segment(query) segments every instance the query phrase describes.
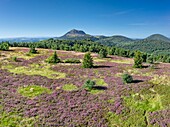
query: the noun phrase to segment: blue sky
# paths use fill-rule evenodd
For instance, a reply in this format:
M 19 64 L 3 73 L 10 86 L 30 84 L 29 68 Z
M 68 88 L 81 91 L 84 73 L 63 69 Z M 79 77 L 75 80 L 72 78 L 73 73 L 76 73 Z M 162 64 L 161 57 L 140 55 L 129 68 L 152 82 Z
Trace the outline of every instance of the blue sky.
M 72 29 L 77 29 L 84 30 L 86 33 L 94 35 L 123 35 L 134 38 L 143 38 L 155 33 L 159 33 L 164 35 L 170 37 L 170 0 L 0 0 L 0 38 L 11 37 L 25 37 L 60 36 L 64 34 L 68 31 Z

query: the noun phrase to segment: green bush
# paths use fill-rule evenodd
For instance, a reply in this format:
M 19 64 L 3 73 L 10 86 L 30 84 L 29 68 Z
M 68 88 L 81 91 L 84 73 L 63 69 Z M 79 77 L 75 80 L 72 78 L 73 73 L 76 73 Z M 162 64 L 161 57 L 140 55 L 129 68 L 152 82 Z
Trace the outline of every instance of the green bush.
M 9 50 L 9 46 L 8 42 L 2 42 L 0 45 L 0 50 L 6 50 L 4 51 Z
M 143 56 L 141 52 L 137 51 L 136 53 L 135 51 L 134 64 L 134 68 L 142 68 L 143 67 L 142 64 L 143 60 L 142 56 Z
M 88 80 L 84 83 L 83 88 L 84 88 L 90 91 L 91 91 L 93 87 L 94 87 L 96 83 L 95 82 L 91 80 Z
M 123 74 L 122 77 L 123 82 L 126 83 L 132 83 L 133 79 L 131 75 L 127 74 Z
M 15 55 L 13 58 L 12 56 L 12 61 L 17 62 L 17 57 Z
M 101 49 L 99 53 L 100 58 L 106 58 L 107 56 L 107 50 L 105 49 Z
M 62 61 L 58 58 L 56 51 L 55 50 L 54 54 L 47 59 L 46 60 L 47 63 L 58 63 Z
M 92 68 L 93 66 L 93 58 L 92 58 L 90 53 L 89 52 L 85 54 L 83 60 L 83 68 Z
M 62 62 L 66 63 L 81 63 L 79 59 L 69 58 L 71 59 L 67 59 Z
M 152 64 L 154 63 L 154 59 L 152 54 L 151 56 L 148 56 L 146 62 Z
M 31 53 L 36 54 L 37 52 L 37 51 L 34 46 L 31 46 L 30 49 L 29 53 Z

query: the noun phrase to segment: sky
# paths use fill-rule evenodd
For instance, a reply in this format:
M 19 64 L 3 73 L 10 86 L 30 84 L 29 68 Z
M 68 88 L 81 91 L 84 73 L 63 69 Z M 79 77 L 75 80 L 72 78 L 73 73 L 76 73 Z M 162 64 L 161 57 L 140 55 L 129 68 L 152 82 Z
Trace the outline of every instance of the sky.
M 133 38 L 144 38 L 152 34 L 158 33 L 170 37 L 170 0 L 0 0 L 0 38 L 15 37 L 57 37 L 62 35 L 72 29 L 82 30 L 89 34 L 94 35 L 105 35 L 109 36 L 116 35 L 122 35 Z

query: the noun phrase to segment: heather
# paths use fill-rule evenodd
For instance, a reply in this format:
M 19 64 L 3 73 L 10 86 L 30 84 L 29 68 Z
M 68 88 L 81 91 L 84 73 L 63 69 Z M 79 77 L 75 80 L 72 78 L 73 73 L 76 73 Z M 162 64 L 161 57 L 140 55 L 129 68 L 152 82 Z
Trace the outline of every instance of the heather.
M 53 55 L 55 50 L 41 49 L 37 49 L 38 54 L 35 54 L 28 59 L 21 58 L 20 55 L 25 56 L 29 52 L 29 48 L 13 48 L 13 50 L 7 51 L 1 51 L 0 62 L 0 126 L 8 126 L 6 127 L 15 126 L 32 126 L 30 127 L 39 126 L 64 126 L 71 127 L 75 126 L 100 127 L 109 127 L 118 126 L 122 127 L 135 126 L 146 126 L 150 127 L 155 126 L 166 127 L 170 126 L 170 87 L 169 83 L 170 69 L 170 65 L 162 63 L 156 64 L 154 68 L 150 68 L 149 64 L 143 63 L 146 67 L 141 69 L 133 68 L 133 59 L 109 55 L 108 58 L 102 58 L 97 54 L 91 52 L 91 56 L 93 59 L 93 68 L 82 68 L 82 63 L 73 64 L 61 63 L 54 64 L 45 62 L 46 59 Z M 58 56 L 62 61 L 73 58 L 82 61 L 84 57 L 84 53 L 68 51 L 60 51 L 56 50 Z M 121 76 L 126 72 L 133 76 L 133 83 L 124 84 Z M 83 86 L 87 80 L 94 81 L 95 83 L 91 90 L 84 89 Z M 17 61 L 12 61 L 8 58 L 12 58 L 14 53 L 17 57 Z

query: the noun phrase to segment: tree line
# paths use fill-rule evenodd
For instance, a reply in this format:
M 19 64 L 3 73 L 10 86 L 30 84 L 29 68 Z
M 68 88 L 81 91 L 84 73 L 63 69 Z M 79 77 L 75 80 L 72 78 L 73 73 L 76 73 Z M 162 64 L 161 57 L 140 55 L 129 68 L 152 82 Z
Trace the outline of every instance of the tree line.
M 0 45 L 0 50 L 8 50 L 9 48 L 9 46 L 14 47 L 28 47 L 33 48 L 33 47 L 37 48 L 41 48 L 59 50 L 71 51 L 86 52 L 91 52 L 98 53 L 102 59 L 103 58 L 107 57 L 107 55 L 115 55 L 125 57 L 132 58 L 135 56 L 135 52 L 137 51 L 121 48 L 120 48 L 113 46 L 106 46 L 96 42 L 94 42 L 90 40 L 59 40 L 51 38 L 51 39 L 46 40 L 37 42 L 13 42 L 15 43 L 2 42 Z M 170 56 L 165 54 L 158 54 L 156 55 L 143 52 L 141 52 L 142 58 L 143 58 L 143 62 L 153 63 L 156 62 L 161 62 L 170 63 Z

